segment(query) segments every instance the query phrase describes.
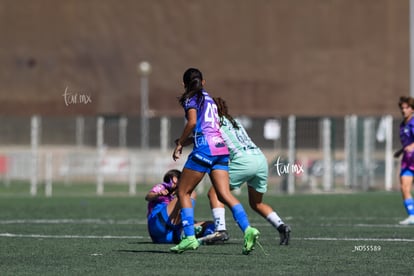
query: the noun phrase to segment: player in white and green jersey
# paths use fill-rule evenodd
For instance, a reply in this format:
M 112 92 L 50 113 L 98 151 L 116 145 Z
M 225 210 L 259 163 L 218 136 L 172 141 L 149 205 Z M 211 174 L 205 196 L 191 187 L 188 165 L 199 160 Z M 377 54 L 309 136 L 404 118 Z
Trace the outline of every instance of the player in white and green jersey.
M 271 206 L 263 202 L 263 194 L 267 191 L 268 171 L 267 159 L 259 148 L 253 142 L 242 125 L 229 114 L 226 102 L 219 97 L 214 99 L 218 108 L 218 112 L 220 119 L 220 129 L 223 138 L 229 150 L 230 154 L 229 174 L 230 178 L 230 187 L 232 190 L 240 188 L 242 184 L 247 183 L 248 189 L 249 203 L 252 209 L 266 219 L 270 224 L 276 228 L 279 233 L 280 239 L 280 245 L 288 245 L 290 237 L 291 228 L 283 222 L 283 221 Z M 224 206 L 218 199 L 214 189 L 210 189 L 208 194 L 216 227 L 217 235 L 217 240 L 227 235 L 220 235 L 220 233 L 226 233 L 225 216 L 225 211 Z

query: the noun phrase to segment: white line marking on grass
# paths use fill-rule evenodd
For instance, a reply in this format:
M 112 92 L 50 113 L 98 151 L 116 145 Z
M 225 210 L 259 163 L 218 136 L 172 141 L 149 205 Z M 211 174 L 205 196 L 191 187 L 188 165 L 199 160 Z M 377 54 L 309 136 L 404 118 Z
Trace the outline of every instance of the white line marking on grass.
M 391 224 L 321 224 L 317 226 L 326 227 L 353 227 L 372 228 L 408 228 L 411 226 L 407 225 Z
M 15 219 L 13 220 L 0 220 L 0 224 L 56 224 L 108 224 L 125 225 L 142 224 L 146 224 L 147 222 L 146 220 L 128 219 L 124 220 L 100 219 Z
M 53 239 L 145 239 L 149 237 L 143 236 L 118 236 L 106 235 L 102 236 L 92 235 L 55 235 L 33 234 L 22 234 L 4 233 L 0 233 L 0 237 L 9 238 L 43 238 L 48 239 L 46 238 Z M 306 237 L 304 238 L 293 238 L 293 240 L 321 241 L 348 241 L 371 242 L 414 242 L 414 239 L 398 238 L 345 238 L 323 237 Z M 237 241 L 242 239 L 231 239 Z
M 338 220 L 347 220 L 351 221 L 358 220 L 378 220 L 379 218 L 378 216 L 374 217 L 376 216 L 369 217 L 369 216 L 364 217 L 358 216 L 349 217 L 331 216 L 318 216 L 318 217 L 314 219 L 323 221 L 328 220 L 326 221 Z M 296 216 L 295 217 L 289 216 L 291 217 L 286 217 L 285 220 L 308 220 L 309 218 L 310 217 Z M 381 217 L 381 219 L 392 220 L 397 219 L 394 217 Z
M 86 236 L 78 235 L 55 235 L 33 234 L 20 234 L 4 233 L 0 233 L 0 237 L 15 238 L 46 238 L 67 239 L 142 239 L 147 237 L 141 236 L 118 236 L 106 235 L 102 236 L 92 235 L 84 235 Z
M 331 223 L 324 223 L 320 224 L 314 223 L 316 224 L 312 224 L 312 226 L 321 227 L 350 227 L 371 228 L 408 228 L 412 227 L 414 229 L 414 225 L 400 225 L 396 223 L 397 224 L 365 224 L 361 223 L 353 224 L 347 224 L 341 223 L 337 224 L 335 223 L 329 224 Z M 261 227 L 265 227 L 270 226 L 270 224 L 265 222 L 259 223 L 257 223 L 253 222 L 254 226 Z M 297 223 L 295 227 L 309 227 L 309 224 L 304 225 L 306 224 L 301 223 Z
M 385 242 L 414 242 L 414 239 L 394 238 L 341 238 L 321 237 L 310 237 L 308 238 L 302 238 L 303 240 L 322 241 L 366 241 Z

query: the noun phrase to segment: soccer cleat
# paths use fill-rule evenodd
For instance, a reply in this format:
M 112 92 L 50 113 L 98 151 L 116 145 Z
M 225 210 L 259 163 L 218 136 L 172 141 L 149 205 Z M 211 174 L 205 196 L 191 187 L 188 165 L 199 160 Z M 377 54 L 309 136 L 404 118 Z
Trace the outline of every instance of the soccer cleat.
M 287 245 L 289 244 L 290 236 L 291 229 L 289 225 L 283 224 L 277 228 L 277 229 L 279 233 L 280 239 L 280 245 Z
M 194 250 L 198 249 L 199 245 L 200 245 L 198 240 L 194 237 L 196 236 L 190 236 L 192 237 L 187 237 L 183 238 L 179 244 L 171 248 L 170 249 L 171 252 L 178 253 L 180 254 L 181 253 L 188 250 Z
M 414 225 L 414 215 L 412 215 L 408 216 L 405 220 L 399 222 L 400 225 Z
M 229 240 L 230 237 L 225 229 L 221 231 L 217 231 L 211 234 L 205 236 L 198 239 L 201 244 L 205 245 L 209 245 L 222 244 L 226 241 Z
M 259 238 L 260 232 L 255 228 L 249 226 L 245 231 L 244 236 L 244 246 L 242 252 L 242 254 L 247 255 L 253 250 L 257 240 Z

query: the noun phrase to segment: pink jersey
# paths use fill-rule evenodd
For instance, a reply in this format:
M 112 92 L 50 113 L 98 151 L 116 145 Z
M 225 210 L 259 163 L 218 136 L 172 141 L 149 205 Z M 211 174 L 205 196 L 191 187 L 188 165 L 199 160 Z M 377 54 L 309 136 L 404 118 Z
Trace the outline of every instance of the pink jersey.
M 150 214 L 156 205 L 163 203 L 167 204 L 171 202 L 175 197 L 175 195 L 169 194 L 165 196 L 160 196 L 154 200 L 150 201 L 148 204 L 148 209 L 147 216 Z M 166 185 L 162 183 L 161 183 L 153 186 L 149 192 L 158 193 L 164 190 L 167 190 Z
M 409 122 L 405 123 L 403 121 L 400 125 L 400 140 L 403 147 L 405 147 L 413 143 L 414 143 L 414 118 L 412 118 Z M 407 168 L 411 170 L 414 170 L 414 152 L 412 152 L 404 151 L 403 156 L 401 162 L 401 169 L 405 169 Z
M 229 154 L 228 148 L 225 144 L 220 131 L 220 123 L 217 111 L 217 107 L 214 101 L 204 89 L 203 91 L 204 100 L 198 99 L 197 95 L 196 95 L 186 101 L 183 107 L 186 112 L 190 109 L 196 109 L 197 113 L 197 122 L 193 131 L 194 141 L 194 150 L 200 151 L 210 156 L 227 155 Z

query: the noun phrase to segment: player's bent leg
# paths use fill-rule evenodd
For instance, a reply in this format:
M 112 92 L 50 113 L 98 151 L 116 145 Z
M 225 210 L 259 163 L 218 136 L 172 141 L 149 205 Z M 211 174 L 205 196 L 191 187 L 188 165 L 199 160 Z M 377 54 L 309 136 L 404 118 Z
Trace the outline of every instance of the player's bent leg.
M 252 187 L 248 185 L 249 203 L 251 208 L 263 217 L 275 228 L 276 228 L 279 234 L 280 241 L 279 242 L 280 245 L 288 245 L 290 240 L 291 227 L 283 222 L 283 221 L 279 216 L 273 209 L 272 207 L 267 204 L 262 202 L 263 198 L 263 193 L 258 192 Z
M 229 183 L 228 172 L 224 170 L 213 170 L 210 174 L 211 181 L 217 193 L 219 200 L 227 205 L 231 209 L 234 219 L 244 234 L 244 245 L 242 253 L 246 255 L 250 253 L 254 248 L 257 239 L 260 233 L 256 228 L 251 227 L 246 213 L 241 203 L 231 193 L 229 187 Z
M 222 244 L 226 241 L 228 241 L 230 237 L 228 233 L 226 228 L 225 215 L 225 207 L 223 203 L 218 200 L 217 194 L 213 186 L 209 189 L 208 196 L 211 210 L 215 225 L 215 232 L 209 235 L 202 238 L 201 242 L 205 245 L 209 245 Z

